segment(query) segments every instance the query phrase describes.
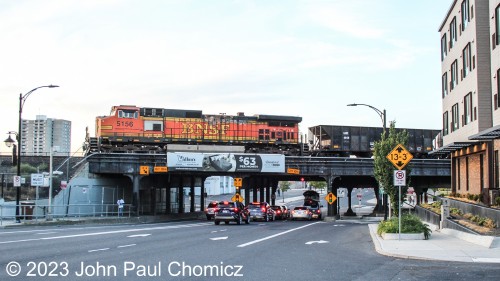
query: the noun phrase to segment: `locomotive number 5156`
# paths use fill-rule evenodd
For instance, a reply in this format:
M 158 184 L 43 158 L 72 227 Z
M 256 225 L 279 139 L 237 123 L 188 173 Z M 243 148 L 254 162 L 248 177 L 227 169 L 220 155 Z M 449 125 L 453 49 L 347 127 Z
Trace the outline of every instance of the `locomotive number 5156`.
M 116 126 L 119 127 L 132 127 L 134 126 L 134 122 L 132 121 L 117 121 Z

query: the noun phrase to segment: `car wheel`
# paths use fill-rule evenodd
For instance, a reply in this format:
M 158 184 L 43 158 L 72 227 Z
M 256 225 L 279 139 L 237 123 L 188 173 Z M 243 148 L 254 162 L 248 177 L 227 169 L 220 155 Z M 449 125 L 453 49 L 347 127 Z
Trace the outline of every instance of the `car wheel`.
M 211 220 L 211 216 L 209 215 L 205 216 L 207 217 L 207 220 Z
M 229 225 L 229 221 L 228 221 L 223 222 L 227 225 L 228 223 Z
M 220 223 L 221 222 L 216 220 L 214 221 L 215 225 L 219 225 Z
M 237 224 L 240 225 L 241 225 L 242 221 L 242 219 L 241 214 L 239 217 L 238 215 Z

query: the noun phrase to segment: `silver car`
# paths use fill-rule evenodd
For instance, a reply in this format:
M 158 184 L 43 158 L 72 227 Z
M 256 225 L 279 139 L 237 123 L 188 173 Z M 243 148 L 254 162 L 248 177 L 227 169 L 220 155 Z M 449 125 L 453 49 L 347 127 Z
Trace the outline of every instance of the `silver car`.
M 298 206 L 294 208 L 291 213 L 291 220 L 302 219 L 312 220 L 312 213 L 310 209 L 308 207 L 304 206 Z

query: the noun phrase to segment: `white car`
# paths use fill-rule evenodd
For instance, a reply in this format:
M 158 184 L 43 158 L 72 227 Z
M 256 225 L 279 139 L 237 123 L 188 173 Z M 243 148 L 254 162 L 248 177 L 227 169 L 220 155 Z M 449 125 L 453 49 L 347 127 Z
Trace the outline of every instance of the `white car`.
M 304 206 L 296 206 L 291 212 L 291 220 L 302 219 L 312 220 L 312 213 L 310 209 L 308 207 Z

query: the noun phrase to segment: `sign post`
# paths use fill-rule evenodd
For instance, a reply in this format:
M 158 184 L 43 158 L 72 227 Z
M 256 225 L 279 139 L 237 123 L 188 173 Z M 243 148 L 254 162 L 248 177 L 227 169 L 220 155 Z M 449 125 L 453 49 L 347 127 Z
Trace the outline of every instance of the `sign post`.
M 401 240 L 401 187 L 406 185 L 406 171 L 402 169 L 409 163 L 413 156 L 402 144 L 398 144 L 386 157 L 398 170 L 394 170 L 394 186 L 398 186 L 398 197 L 399 195 L 398 202 L 399 206 L 398 217 L 398 227 L 399 229 L 398 240 Z

